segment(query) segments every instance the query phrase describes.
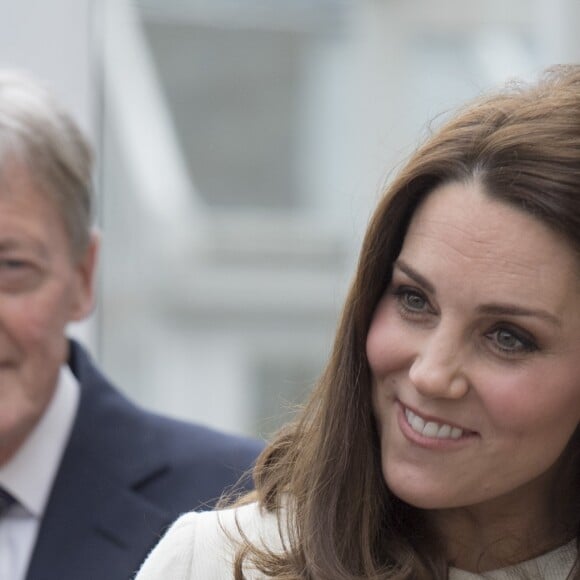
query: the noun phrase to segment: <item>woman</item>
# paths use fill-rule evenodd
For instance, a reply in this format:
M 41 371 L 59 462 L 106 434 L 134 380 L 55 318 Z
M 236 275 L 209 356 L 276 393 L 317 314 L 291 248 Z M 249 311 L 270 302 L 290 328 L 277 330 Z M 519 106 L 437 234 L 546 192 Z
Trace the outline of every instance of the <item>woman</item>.
M 265 450 L 254 473 L 256 492 L 233 509 L 182 516 L 147 560 L 136 580 L 242 579 L 372 579 L 580 578 L 576 552 L 580 520 L 580 466 L 577 427 L 580 420 L 580 66 L 553 68 L 534 86 L 514 86 L 471 104 L 440 129 L 411 158 L 376 209 L 366 235 L 355 280 L 348 297 L 329 365 L 298 420 L 283 430 Z

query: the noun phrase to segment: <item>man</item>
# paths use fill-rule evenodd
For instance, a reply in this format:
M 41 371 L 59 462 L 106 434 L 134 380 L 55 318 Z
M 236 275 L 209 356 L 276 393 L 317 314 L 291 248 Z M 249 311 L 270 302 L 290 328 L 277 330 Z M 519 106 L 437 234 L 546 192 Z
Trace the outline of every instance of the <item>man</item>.
M 0 506 L 0 574 L 2 580 L 129 580 L 169 524 L 182 512 L 212 503 L 249 468 L 261 445 L 148 413 L 126 400 L 97 369 L 81 346 L 65 337 L 66 324 L 84 318 L 93 308 L 93 284 L 98 242 L 91 230 L 91 151 L 76 126 L 43 89 L 22 75 L 4 73 L 0 75 Z

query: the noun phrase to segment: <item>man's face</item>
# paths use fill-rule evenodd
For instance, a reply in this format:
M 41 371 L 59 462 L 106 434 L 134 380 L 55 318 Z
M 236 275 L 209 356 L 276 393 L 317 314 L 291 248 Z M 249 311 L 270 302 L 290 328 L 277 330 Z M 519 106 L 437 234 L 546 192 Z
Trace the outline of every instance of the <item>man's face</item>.
M 24 165 L 13 163 L 2 171 L 0 182 L 0 466 L 10 458 L 36 425 L 46 408 L 55 390 L 60 366 L 67 361 L 68 350 L 65 328 L 68 322 L 83 318 L 92 308 L 92 280 L 97 243 L 93 240 L 85 256 L 73 258 L 63 220 L 49 194 L 42 191 L 27 174 Z

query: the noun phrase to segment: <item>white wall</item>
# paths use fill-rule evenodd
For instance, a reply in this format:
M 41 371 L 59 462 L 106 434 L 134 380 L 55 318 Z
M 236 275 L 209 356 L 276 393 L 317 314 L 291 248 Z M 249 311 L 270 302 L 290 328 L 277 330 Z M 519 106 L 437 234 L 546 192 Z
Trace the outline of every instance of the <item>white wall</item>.
M 50 84 L 59 98 L 74 115 L 83 128 L 90 136 L 94 135 L 93 111 L 94 87 L 93 55 L 96 51 L 92 46 L 91 0 L 0 0 L 0 67 L 25 68 Z
M 72 114 L 90 139 L 94 141 L 96 133 L 96 102 L 97 94 L 95 58 L 97 54 L 94 32 L 95 24 L 92 18 L 93 0 L 0 0 L 0 67 L 23 69 L 31 73 L 51 88 L 57 97 Z M 92 318 L 84 323 L 71 326 L 71 333 L 94 350 L 96 330 L 96 322 Z

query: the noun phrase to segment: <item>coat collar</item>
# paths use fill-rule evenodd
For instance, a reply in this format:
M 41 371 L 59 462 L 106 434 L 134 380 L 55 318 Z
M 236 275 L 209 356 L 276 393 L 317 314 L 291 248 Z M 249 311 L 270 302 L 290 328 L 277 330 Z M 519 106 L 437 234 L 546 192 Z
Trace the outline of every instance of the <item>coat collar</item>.
M 61 580 L 92 580 L 78 571 L 93 568 L 89 563 L 94 560 L 95 579 L 119 577 L 114 571 L 117 564 L 125 566 L 133 554 L 136 570 L 143 557 L 143 544 L 147 545 L 153 531 L 163 529 L 171 523 L 173 516 L 155 505 L 137 491 L 143 482 L 149 482 L 167 469 L 162 447 L 154 443 L 155 435 L 149 432 L 140 422 L 143 411 L 139 410 L 112 387 L 93 365 L 85 351 L 74 341 L 71 345 L 70 365 L 81 386 L 81 398 L 75 423 L 43 519 L 26 580 L 45 580 L 52 577 Z

